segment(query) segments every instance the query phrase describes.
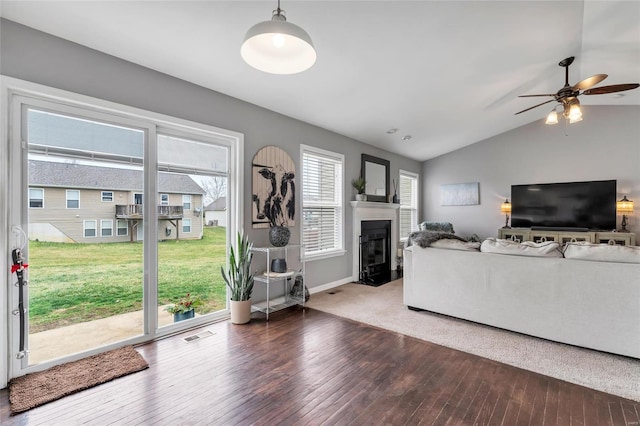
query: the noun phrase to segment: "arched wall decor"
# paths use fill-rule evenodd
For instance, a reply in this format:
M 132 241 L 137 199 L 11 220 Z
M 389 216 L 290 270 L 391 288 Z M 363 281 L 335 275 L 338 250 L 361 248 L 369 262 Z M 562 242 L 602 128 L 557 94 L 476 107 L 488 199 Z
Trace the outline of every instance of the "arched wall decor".
M 291 227 L 295 225 L 295 165 L 290 156 L 281 148 L 274 146 L 267 146 L 260 149 L 253 158 L 252 165 L 252 222 L 253 228 L 267 228 L 271 226 L 284 226 Z

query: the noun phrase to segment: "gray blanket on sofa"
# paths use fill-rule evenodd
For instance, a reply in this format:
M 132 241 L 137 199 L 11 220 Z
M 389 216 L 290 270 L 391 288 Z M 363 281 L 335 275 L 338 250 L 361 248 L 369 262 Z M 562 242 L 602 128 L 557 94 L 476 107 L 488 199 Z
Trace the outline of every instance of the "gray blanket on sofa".
M 443 239 L 454 239 L 467 242 L 467 240 L 456 235 L 449 233 L 442 232 L 436 231 L 417 231 L 413 232 L 409 235 L 407 247 L 415 244 L 424 248 L 428 247 L 434 242 Z

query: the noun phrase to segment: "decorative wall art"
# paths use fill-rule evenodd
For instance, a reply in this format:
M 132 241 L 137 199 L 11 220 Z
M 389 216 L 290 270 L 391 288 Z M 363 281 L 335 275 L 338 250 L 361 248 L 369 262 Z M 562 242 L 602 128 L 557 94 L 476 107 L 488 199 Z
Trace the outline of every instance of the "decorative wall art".
M 295 165 L 290 156 L 281 148 L 274 146 L 267 146 L 260 149 L 253 158 L 252 165 L 252 220 L 253 228 L 267 228 L 271 226 L 282 226 L 291 227 L 295 225 Z
M 479 205 L 479 182 L 471 182 L 473 183 L 447 184 L 440 185 L 441 205 L 446 206 Z

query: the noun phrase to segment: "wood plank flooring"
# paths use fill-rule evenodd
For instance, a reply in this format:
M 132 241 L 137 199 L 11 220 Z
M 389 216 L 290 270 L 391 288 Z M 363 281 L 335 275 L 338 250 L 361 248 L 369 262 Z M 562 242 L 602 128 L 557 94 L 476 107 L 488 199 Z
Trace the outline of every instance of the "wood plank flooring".
M 273 314 L 268 324 L 261 318 L 242 326 L 223 322 L 203 327 L 213 332 L 212 336 L 188 343 L 182 339 L 199 331 L 193 331 L 137 347 L 149 363 L 150 368 L 62 399 L 13 417 L 9 416 L 8 389 L 0 390 L 0 425 L 142 424 L 177 425 L 298 425 L 370 425 L 374 424 L 411 425 L 640 425 L 640 403 L 624 399 L 461 352 L 310 309 L 293 309 Z

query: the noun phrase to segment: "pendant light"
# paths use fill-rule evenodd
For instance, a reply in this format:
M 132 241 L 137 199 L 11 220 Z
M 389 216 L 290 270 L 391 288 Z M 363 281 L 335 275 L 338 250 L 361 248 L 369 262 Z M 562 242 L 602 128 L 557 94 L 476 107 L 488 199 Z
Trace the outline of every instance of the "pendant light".
M 257 69 L 271 74 L 295 74 L 309 69 L 316 62 L 316 53 L 311 39 L 307 32 L 298 26 L 286 21 L 285 11 L 280 8 L 280 0 L 278 0 L 278 7 L 273 12 L 271 20 L 258 23 L 249 29 L 245 36 L 241 49 L 241 56 L 248 64 Z

